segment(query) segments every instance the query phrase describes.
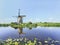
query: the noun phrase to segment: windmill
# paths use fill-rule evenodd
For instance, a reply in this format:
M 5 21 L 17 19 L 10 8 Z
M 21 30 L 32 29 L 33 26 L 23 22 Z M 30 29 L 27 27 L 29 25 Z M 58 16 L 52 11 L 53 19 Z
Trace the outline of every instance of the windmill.
M 18 24 L 22 24 L 23 22 L 23 17 L 27 17 L 24 15 L 20 15 L 20 8 L 18 11 L 18 17 L 17 22 Z
M 16 16 L 17 18 L 17 22 L 18 24 L 22 24 L 23 22 L 23 17 L 27 17 L 24 15 L 20 15 L 20 8 L 18 11 L 18 16 Z

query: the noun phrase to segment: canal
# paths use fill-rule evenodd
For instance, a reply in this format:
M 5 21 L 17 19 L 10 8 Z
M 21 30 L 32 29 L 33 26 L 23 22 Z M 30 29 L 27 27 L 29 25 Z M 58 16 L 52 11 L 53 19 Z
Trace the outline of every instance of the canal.
M 34 38 L 37 38 L 38 41 L 41 40 L 39 41 L 50 40 L 60 41 L 60 27 L 42 27 L 30 28 L 18 28 L 6 27 L 0 27 L 0 40 L 5 40 L 9 38 L 9 37 L 13 39 L 21 38 L 25 38 L 25 37 L 29 39 L 30 40 L 34 40 Z

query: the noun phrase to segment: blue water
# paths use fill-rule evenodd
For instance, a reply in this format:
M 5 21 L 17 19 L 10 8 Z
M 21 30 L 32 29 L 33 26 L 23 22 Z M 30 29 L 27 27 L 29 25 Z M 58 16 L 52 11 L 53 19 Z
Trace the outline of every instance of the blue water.
M 15 29 L 11 27 L 0 27 L 0 39 L 5 40 L 10 37 L 13 39 L 16 38 L 26 37 L 26 38 L 34 40 L 32 39 L 37 38 L 39 40 L 43 40 L 48 38 L 49 37 L 54 40 L 59 40 L 60 42 L 60 27 L 39 27 L 30 29 L 28 28 L 23 28 L 22 32 L 24 33 L 20 34 L 19 34 L 18 30 L 20 29 Z

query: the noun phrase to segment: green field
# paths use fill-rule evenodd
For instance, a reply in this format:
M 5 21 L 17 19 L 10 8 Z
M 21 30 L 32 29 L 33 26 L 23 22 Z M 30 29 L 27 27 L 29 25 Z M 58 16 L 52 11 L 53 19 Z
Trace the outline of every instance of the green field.
M 0 24 L 0 27 L 5 27 L 9 26 L 17 28 L 20 27 L 24 27 L 22 28 L 27 27 L 35 27 L 39 26 L 44 27 L 60 27 L 60 23 L 56 23 L 50 22 L 40 22 L 34 23 L 30 22 L 28 23 L 18 24 L 14 23 L 6 24 Z
M 48 27 L 60 27 L 60 23 L 56 23 L 50 22 L 42 22 L 44 23 L 41 22 L 36 24 L 39 26 Z

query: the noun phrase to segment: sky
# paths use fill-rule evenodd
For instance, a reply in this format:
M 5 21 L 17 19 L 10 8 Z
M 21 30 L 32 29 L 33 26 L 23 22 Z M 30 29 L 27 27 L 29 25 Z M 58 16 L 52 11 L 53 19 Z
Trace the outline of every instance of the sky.
M 25 15 L 27 16 L 23 18 L 24 23 L 25 22 L 30 22 L 28 21 L 35 22 L 60 22 L 60 0 L 0 0 L 0 23 L 5 23 L 16 22 L 17 20 L 17 18 L 13 16 L 18 16 L 18 9 L 21 9 L 21 13 L 20 11 L 21 15 Z

